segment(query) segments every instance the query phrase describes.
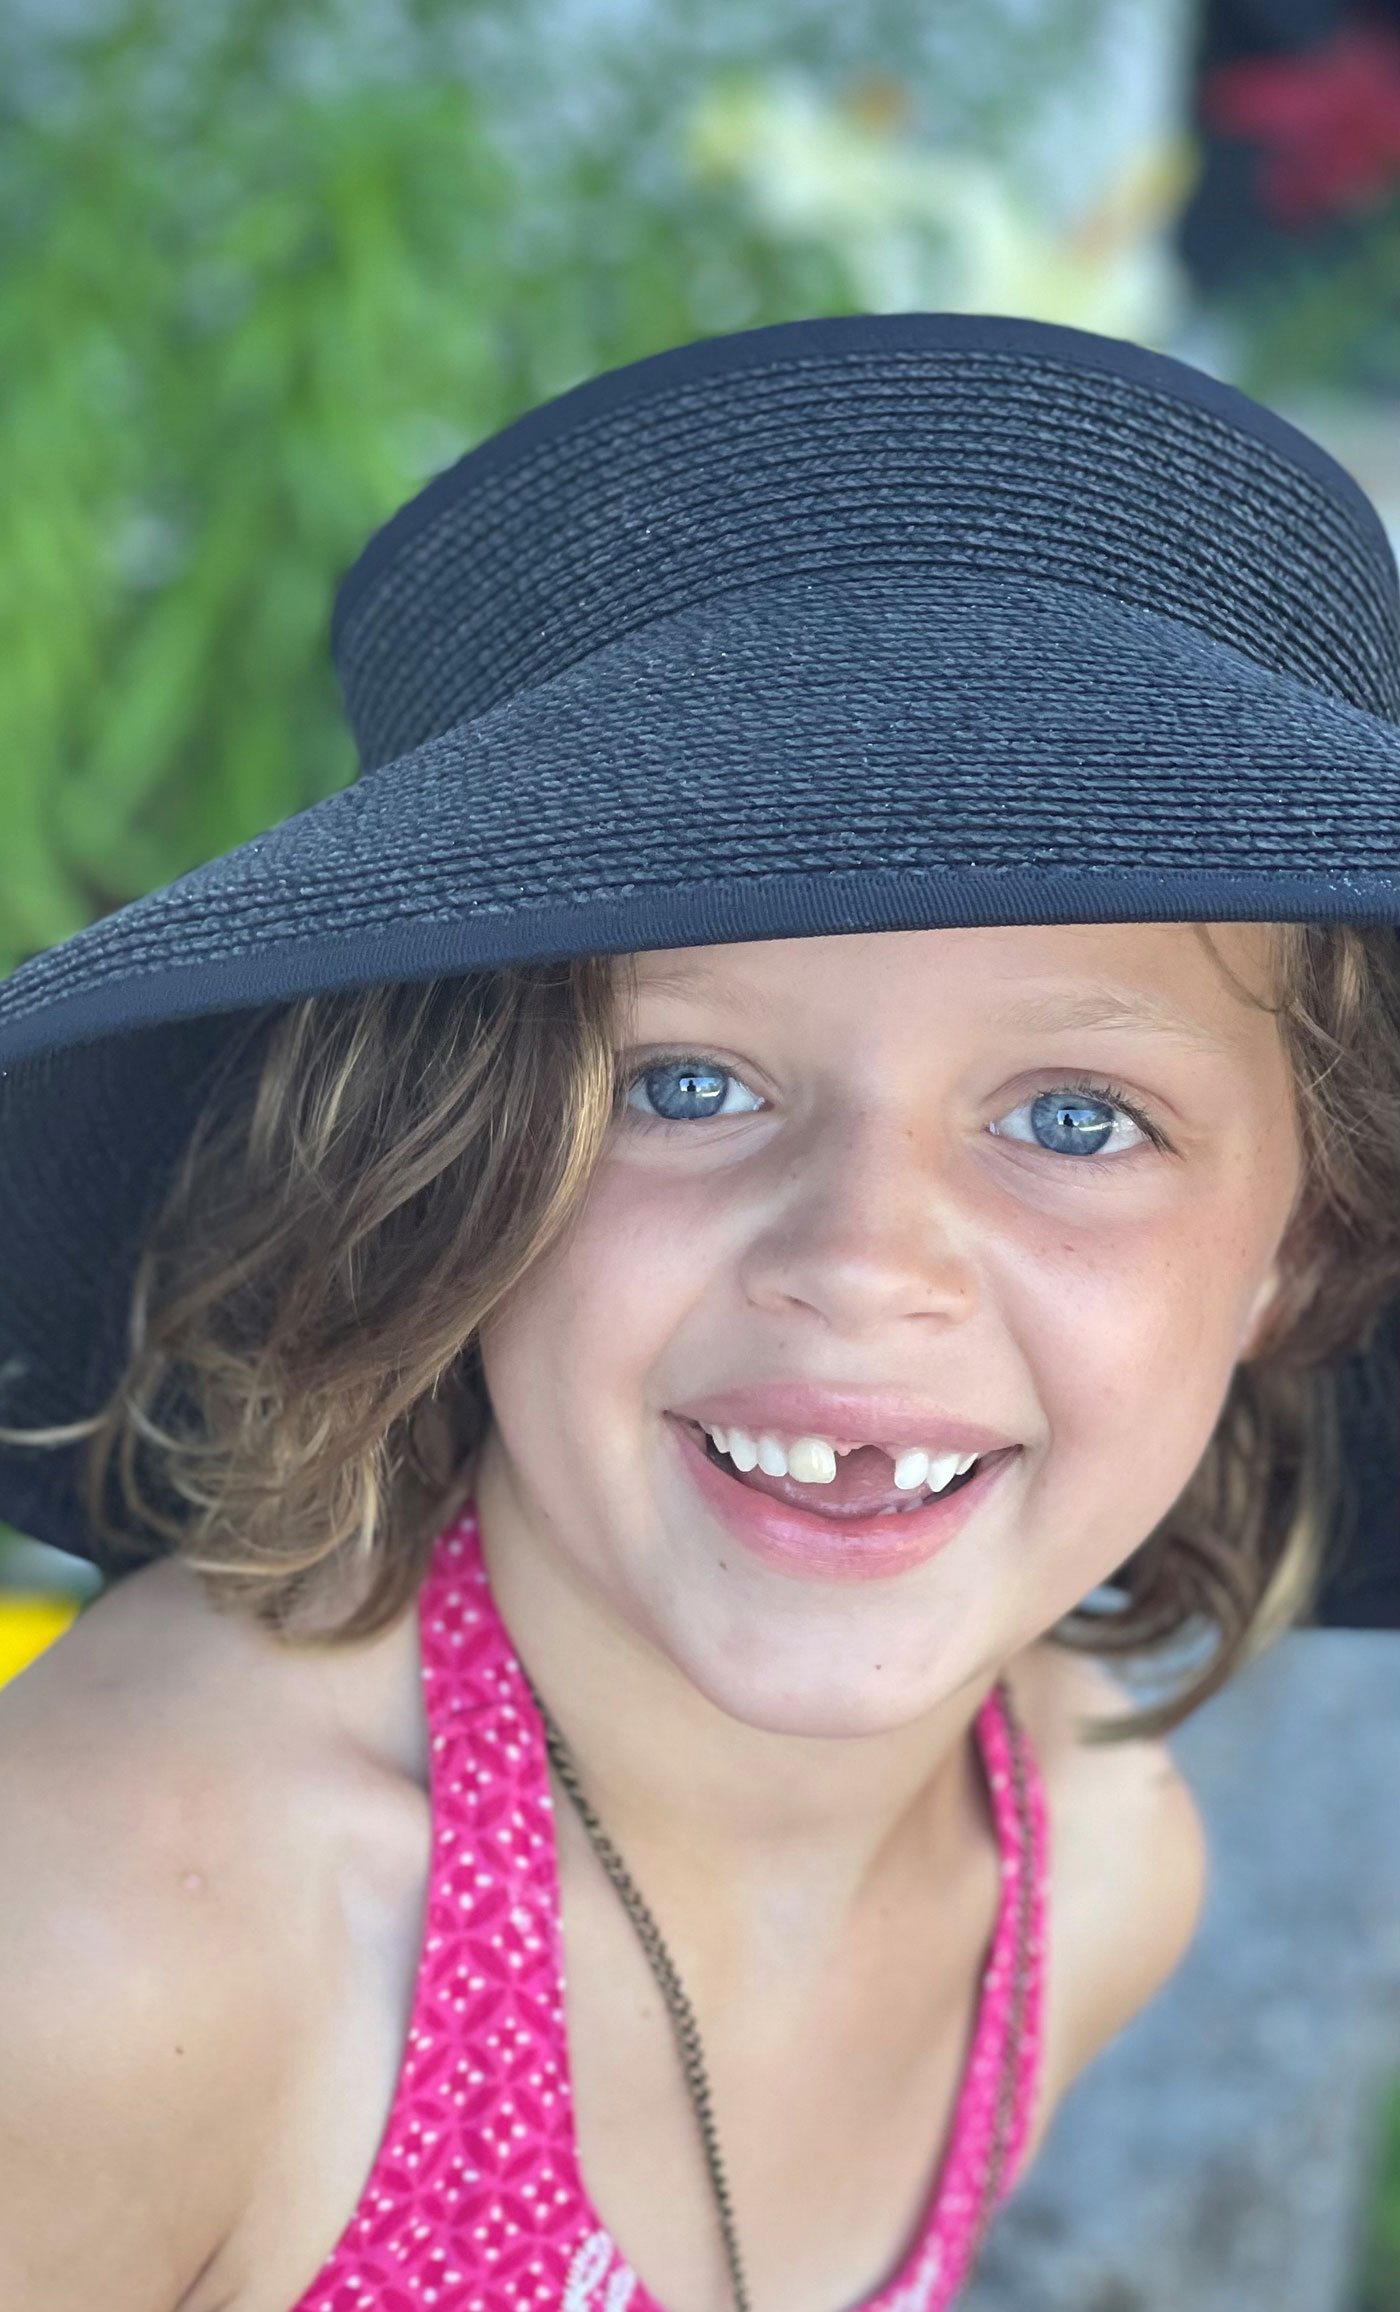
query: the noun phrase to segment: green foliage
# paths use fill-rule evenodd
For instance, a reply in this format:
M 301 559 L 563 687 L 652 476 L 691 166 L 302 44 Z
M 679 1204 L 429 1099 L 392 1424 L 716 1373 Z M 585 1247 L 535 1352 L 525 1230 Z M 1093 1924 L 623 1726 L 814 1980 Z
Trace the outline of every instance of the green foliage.
M 1394 2084 L 1381 2113 L 1376 2179 L 1365 2227 L 1355 2312 L 1400 2312 L 1400 2082 Z
M 354 767 L 330 672 L 326 629 L 335 583 L 373 528 L 431 474 L 516 413 L 592 372 L 710 331 L 851 304 L 834 262 L 815 250 L 767 244 L 722 192 L 663 178 L 644 203 L 627 197 L 622 175 L 640 125 L 635 106 L 603 137 L 562 146 L 548 167 L 510 152 L 469 79 L 430 69 L 319 86 L 277 65 L 291 35 L 326 25 L 319 0 L 249 0 L 194 40 L 178 0 L 120 0 L 106 29 L 72 56 L 63 102 L 12 117 L 0 147 L 0 533 L 0 968 L 332 791 Z
M 1400 394 L 1400 275 L 1395 253 L 1400 246 L 1400 199 L 1392 198 L 1375 216 L 1348 229 L 1333 246 L 1302 247 L 1258 287 L 1237 299 L 1234 319 L 1241 338 L 1240 385 L 1266 400 L 1299 387 L 1341 389 L 1394 397 Z

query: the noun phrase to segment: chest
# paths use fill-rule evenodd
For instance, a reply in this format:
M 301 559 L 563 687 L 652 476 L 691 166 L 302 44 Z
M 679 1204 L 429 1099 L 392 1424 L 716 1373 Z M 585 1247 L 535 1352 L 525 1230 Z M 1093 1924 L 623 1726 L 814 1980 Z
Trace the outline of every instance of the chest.
M 989 1822 L 921 1910 L 903 1906 L 825 1968 L 685 1974 L 699 2015 L 719 2137 L 755 2302 L 774 2312 L 858 2301 L 878 2287 L 911 2239 L 945 2150 L 977 2014 L 981 1964 L 999 1911 L 1000 1862 Z M 665 2312 L 712 2312 L 730 2301 L 711 2188 L 669 2015 L 617 1896 L 561 1819 L 548 1857 L 521 1857 L 524 1879 L 557 1871 L 559 2103 L 561 2156 L 576 2156 L 580 2191 Z M 374 1902 L 327 1889 L 341 1926 L 331 1964 L 323 1947 L 306 1989 L 304 2041 L 289 2053 L 285 2096 L 270 2123 L 245 2222 L 197 2312 L 287 2312 L 356 2214 L 405 2106 L 406 2046 L 422 1998 L 429 1857 L 426 1839 L 415 1864 L 379 1878 Z M 1037 2139 L 1057 2098 L 1055 2048 L 1071 2037 L 1075 1989 L 1051 1951 L 1044 1982 L 1047 2059 L 1035 2121 Z M 502 1965 L 486 1915 L 472 1966 Z M 497 2047 L 487 2099 L 509 2085 L 510 2046 Z M 1045 1779 L 1052 1857 L 1048 1917 L 1055 1915 L 1053 1778 Z M 539 1998 L 551 1997 L 549 1953 L 539 1953 Z M 497 1827 L 518 1841 L 533 1834 L 506 1813 Z M 454 1898 L 475 1899 L 468 1869 Z
M 877 2292 L 916 2241 L 948 2143 L 980 2011 L 981 1967 L 1002 1905 L 998 1856 L 990 1840 L 971 1853 L 925 1905 L 905 1904 L 867 1922 L 814 1966 L 796 1938 L 791 1965 L 706 1964 L 678 1931 L 674 1953 L 698 2023 L 715 2124 L 752 2300 L 770 2312 L 863 2302 Z M 592 2204 L 652 2298 L 672 2312 L 721 2312 L 731 2298 L 701 2134 L 671 2015 L 613 1888 L 574 1853 L 564 1875 L 564 1912 L 569 1953 L 568 2040 L 581 2161 Z

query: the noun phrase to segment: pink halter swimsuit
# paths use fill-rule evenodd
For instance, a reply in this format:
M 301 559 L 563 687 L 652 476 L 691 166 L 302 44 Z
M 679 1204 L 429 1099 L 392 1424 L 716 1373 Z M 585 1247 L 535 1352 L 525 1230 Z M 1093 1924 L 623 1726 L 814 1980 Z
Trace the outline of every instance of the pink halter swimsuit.
M 430 1743 L 433 1849 L 422 1950 L 404 2061 L 377 2160 L 346 2231 L 293 2312 L 658 2312 L 590 2204 L 578 2165 L 568 2067 L 559 1889 L 543 1730 L 510 1640 L 492 1601 L 470 1508 L 440 1539 L 418 1603 Z M 1023 1734 L 1019 1769 L 1006 1714 L 994 1688 L 974 1722 L 1002 1855 L 1002 1900 L 945 2157 L 921 2231 L 894 2277 L 857 2312 L 944 2312 L 964 2278 L 990 2209 L 1012 2188 L 1029 2126 L 1040 2062 L 1047 1841 L 1043 1793 Z M 1016 1984 L 1018 1942 L 1026 1961 Z

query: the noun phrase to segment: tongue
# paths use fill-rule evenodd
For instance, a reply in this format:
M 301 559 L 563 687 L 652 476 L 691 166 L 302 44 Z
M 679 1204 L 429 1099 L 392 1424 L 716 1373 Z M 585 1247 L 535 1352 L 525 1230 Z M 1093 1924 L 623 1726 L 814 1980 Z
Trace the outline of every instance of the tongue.
M 884 1510 L 910 1509 L 926 1499 L 926 1488 L 902 1490 L 893 1485 L 893 1462 L 885 1452 L 873 1447 L 860 1447 L 837 1459 L 836 1476 L 830 1484 L 813 1484 L 786 1477 L 769 1476 L 757 1468 L 745 1474 L 734 1471 L 732 1463 L 724 1463 L 740 1483 L 772 1497 L 813 1512 L 838 1515 L 872 1515 Z

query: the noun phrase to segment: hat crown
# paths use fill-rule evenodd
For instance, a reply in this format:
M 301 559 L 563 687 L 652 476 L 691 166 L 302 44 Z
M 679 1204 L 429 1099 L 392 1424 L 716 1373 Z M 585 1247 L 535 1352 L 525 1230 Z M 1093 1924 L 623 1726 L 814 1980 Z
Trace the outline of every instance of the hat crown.
M 1343 469 L 1273 413 L 1186 365 L 1126 344 L 1044 324 L 968 316 L 900 315 L 785 324 L 686 346 L 587 382 L 484 442 L 426 488 L 372 540 L 342 586 L 334 625 L 337 668 L 365 770 L 396 758 L 664 616 L 743 588 L 836 575 L 895 590 L 909 576 L 1050 580 L 1185 622 L 1268 668 L 1368 712 L 1400 723 L 1400 617 L 1394 561 L 1375 511 Z

